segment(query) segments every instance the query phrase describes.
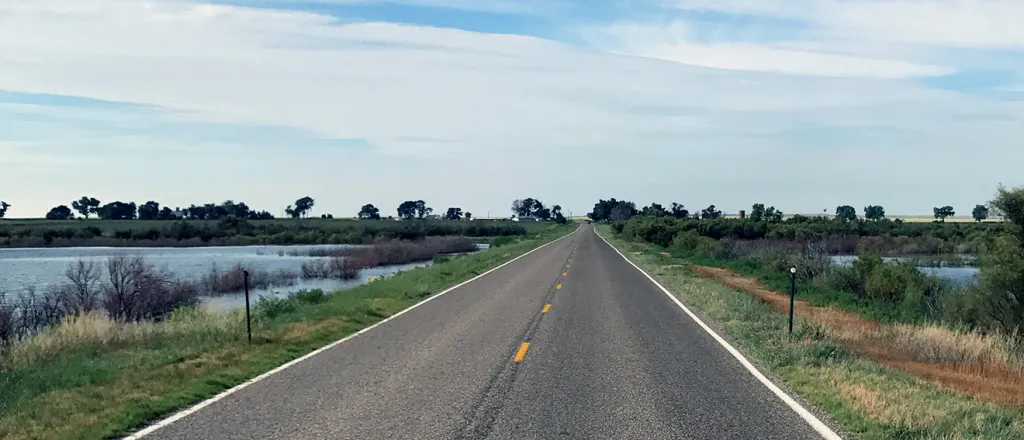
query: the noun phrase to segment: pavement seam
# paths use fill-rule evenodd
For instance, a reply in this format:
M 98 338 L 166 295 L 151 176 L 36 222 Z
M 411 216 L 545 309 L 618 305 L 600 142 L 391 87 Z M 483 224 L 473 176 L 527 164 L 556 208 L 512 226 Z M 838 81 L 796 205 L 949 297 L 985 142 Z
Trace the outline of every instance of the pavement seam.
M 459 430 L 456 438 L 462 440 L 479 440 L 487 438 L 493 430 L 501 410 L 514 383 L 522 361 L 524 360 L 530 344 L 545 315 L 542 309 L 528 324 L 527 329 L 519 336 L 519 344 L 515 345 L 511 362 L 501 362 L 493 373 L 487 385 L 480 396 L 469 408 L 464 417 L 465 423 Z M 551 304 L 554 299 L 555 293 L 563 280 L 559 275 L 548 289 L 543 302 L 547 305 Z M 577 240 L 570 254 L 570 259 L 578 247 L 581 241 Z
M 268 378 L 282 371 L 314 357 L 337 346 L 372 330 L 405 314 L 435 299 L 484 277 L 508 265 L 552 244 L 573 236 L 583 228 L 582 222 L 577 229 L 570 233 L 550 241 L 470 279 L 429 297 L 381 321 L 366 328 L 320 348 L 222 392 L 213 397 L 191 406 L 123 438 L 123 440 L 138 440 L 191 415 L 239 391 Z
M 597 234 L 602 241 L 656 286 L 678 306 L 721 346 L 728 352 L 752 375 L 782 401 L 823 438 L 829 440 L 842 440 L 842 438 L 813 414 L 771 381 L 762 373 L 734 347 L 712 329 L 683 304 L 678 297 L 662 285 L 649 274 L 641 268 L 599 234 Z

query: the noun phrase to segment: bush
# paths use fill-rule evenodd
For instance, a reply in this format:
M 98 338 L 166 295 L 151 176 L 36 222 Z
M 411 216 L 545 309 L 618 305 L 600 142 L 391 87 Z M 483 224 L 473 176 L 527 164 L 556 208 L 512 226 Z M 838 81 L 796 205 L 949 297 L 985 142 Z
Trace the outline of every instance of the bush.
M 289 313 L 294 312 L 297 308 L 295 301 L 273 297 L 266 297 L 261 295 L 254 308 L 254 313 L 259 316 L 269 319 L 273 319 L 279 316 Z
M 902 303 L 906 295 L 907 290 L 909 286 L 909 281 L 904 269 L 899 266 L 884 264 L 873 270 L 868 276 L 865 285 L 865 290 L 867 298 L 894 304 Z
M 515 240 L 515 238 L 507 236 L 503 236 L 495 239 L 490 242 L 490 247 L 495 248 L 507 245 L 513 243 Z
M 433 260 L 433 264 L 436 265 L 443 264 L 448 262 L 451 261 L 451 258 L 447 256 L 435 256 Z
M 327 296 L 323 290 L 319 289 L 314 289 L 310 290 L 303 290 L 289 294 L 289 299 L 303 303 L 312 304 L 319 304 L 324 302 L 327 300 Z

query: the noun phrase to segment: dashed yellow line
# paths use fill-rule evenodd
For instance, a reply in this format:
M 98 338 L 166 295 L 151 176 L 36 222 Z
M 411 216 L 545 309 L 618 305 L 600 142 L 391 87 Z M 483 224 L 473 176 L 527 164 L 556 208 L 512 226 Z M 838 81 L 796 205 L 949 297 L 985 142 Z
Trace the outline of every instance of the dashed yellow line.
M 549 312 L 551 308 L 551 304 L 546 304 L 542 310 L 542 313 L 547 313 Z
M 563 272 L 562 276 L 563 274 L 563 276 L 567 276 L 567 272 Z
M 516 363 L 520 362 L 524 359 L 529 346 L 529 343 L 522 343 L 522 344 L 517 353 L 514 359 Z
M 558 284 L 556 287 L 556 290 L 558 290 L 562 289 L 562 284 Z

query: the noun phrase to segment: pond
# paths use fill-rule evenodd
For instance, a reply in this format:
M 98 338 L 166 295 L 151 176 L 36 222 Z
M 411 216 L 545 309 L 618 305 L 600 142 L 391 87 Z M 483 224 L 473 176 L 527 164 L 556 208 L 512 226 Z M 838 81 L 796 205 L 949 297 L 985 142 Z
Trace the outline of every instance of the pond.
M 980 270 L 976 267 L 971 266 L 959 267 L 932 267 L 916 267 L 921 271 L 927 274 L 962 285 L 969 284 L 975 282 L 975 276 Z M 857 257 L 853 255 L 840 255 L 831 257 L 833 264 L 842 267 L 849 267 Z M 888 257 L 882 259 L 887 262 L 917 261 L 911 257 Z
M 195 280 L 210 272 L 215 265 L 222 271 L 238 264 L 245 264 L 257 270 L 275 271 L 284 270 L 300 273 L 302 263 L 317 258 L 297 255 L 304 255 L 314 249 L 356 247 L 344 245 L 298 245 L 294 246 L 259 246 L 180 248 L 99 248 L 95 247 L 67 248 L 0 249 L 0 292 L 6 292 L 8 299 L 15 297 L 31 285 L 42 291 L 50 286 L 66 282 L 65 271 L 69 264 L 82 260 L 103 263 L 111 256 L 124 255 L 144 257 L 148 263 L 170 272 L 180 279 Z M 261 295 L 285 296 L 298 290 L 319 288 L 329 292 L 365 284 L 372 277 L 377 277 L 431 265 L 430 261 L 418 263 L 363 269 L 355 280 L 324 279 L 308 280 L 299 279 L 295 285 L 250 291 L 253 302 Z M 244 306 L 244 293 L 204 297 L 204 302 L 215 308 L 227 308 Z

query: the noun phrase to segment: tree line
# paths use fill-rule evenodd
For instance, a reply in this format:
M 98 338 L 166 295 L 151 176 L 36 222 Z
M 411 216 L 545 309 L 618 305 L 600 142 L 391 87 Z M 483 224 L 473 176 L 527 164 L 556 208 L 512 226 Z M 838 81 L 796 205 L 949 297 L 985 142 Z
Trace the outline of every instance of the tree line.
M 75 218 L 75 213 L 86 219 L 95 216 L 104 220 L 218 220 L 231 216 L 241 219 L 254 220 L 265 220 L 274 219 L 273 215 L 266 211 L 256 211 L 243 202 L 226 201 L 219 204 L 213 203 L 208 203 L 201 205 L 192 205 L 184 209 L 176 207 L 172 209 L 155 201 L 149 201 L 141 205 L 131 202 L 113 201 L 103 205 L 97 198 L 83 197 L 79 200 L 73 201 L 70 208 L 66 205 L 60 205 L 51 209 L 44 217 L 48 220 L 71 220 Z
M 699 220 L 715 220 L 722 217 L 722 211 L 716 208 L 713 204 L 698 212 L 691 213 L 684 205 L 673 202 L 668 209 L 655 202 L 638 210 L 634 202 L 612 198 L 608 200 L 601 199 L 597 202 L 588 217 L 595 221 L 624 221 L 638 215 L 657 217 L 691 218 Z M 750 210 L 749 219 L 756 222 L 781 223 L 785 217 L 784 213 L 773 206 L 766 207 L 764 203 L 755 203 Z M 850 205 L 841 205 L 836 208 L 834 218 L 843 221 L 854 221 L 858 219 L 857 209 Z M 885 208 L 879 205 L 870 205 L 863 208 L 864 218 L 870 220 L 878 221 L 886 219 Z M 940 222 L 944 222 L 946 218 L 954 217 L 957 213 L 951 205 L 933 208 L 933 217 Z M 972 216 L 975 221 L 981 222 L 989 218 L 990 209 L 986 205 L 978 204 L 972 211 Z
M 433 215 L 434 210 L 422 200 L 408 200 L 400 204 L 397 208 L 398 218 L 405 220 L 421 219 L 440 219 L 453 221 L 473 219 L 473 214 L 458 207 L 450 207 L 441 215 Z M 564 224 L 569 221 L 562 212 L 562 208 L 559 204 L 547 209 L 542 201 L 534 198 L 527 198 L 514 200 L 511 209 L 513 216 L 522 219 L 532 218 L 545 221 L 549 220 Z M 382 220 L 380 209 L 372 204 L 365 204 L 356 216 L 362 220 Z

